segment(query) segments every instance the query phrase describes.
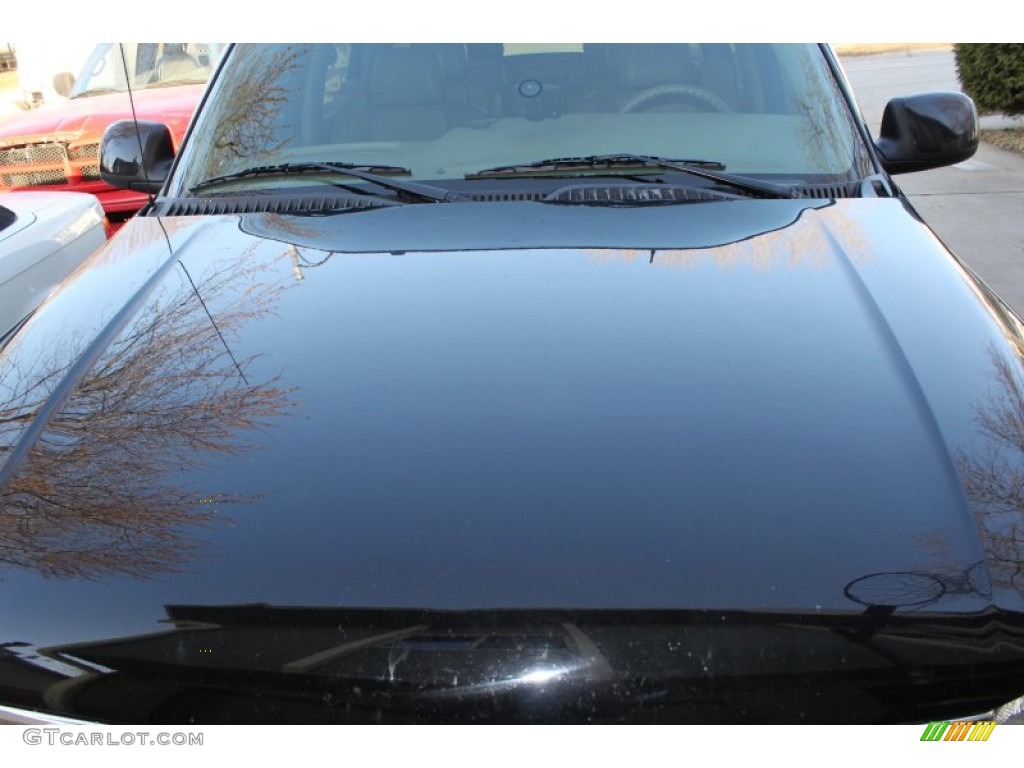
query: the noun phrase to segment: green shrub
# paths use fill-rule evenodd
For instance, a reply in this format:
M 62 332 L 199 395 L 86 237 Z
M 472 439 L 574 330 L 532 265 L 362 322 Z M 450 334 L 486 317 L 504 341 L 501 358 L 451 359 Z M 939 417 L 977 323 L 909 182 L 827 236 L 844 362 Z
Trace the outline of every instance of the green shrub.
M 980 112 L 1002 112 L 1008 114 L 1024 114 L 1024 44 L 999 43 L 995 44 L 955 44 L 954 49 L 959 78 L 963 89 L 975 102 Z

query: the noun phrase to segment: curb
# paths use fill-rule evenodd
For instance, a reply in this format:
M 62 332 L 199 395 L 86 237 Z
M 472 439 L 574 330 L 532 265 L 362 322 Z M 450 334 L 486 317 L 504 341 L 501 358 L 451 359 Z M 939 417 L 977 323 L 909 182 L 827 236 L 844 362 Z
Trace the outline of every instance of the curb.
M 979 125 L 981 129 L 988 130 L 996 130 L 1012 128 L 1024 128 L 1024 115 L 1018 115 L 1014 116 L 1001 114 L 995 115 L 987 115 L 979 117 Z

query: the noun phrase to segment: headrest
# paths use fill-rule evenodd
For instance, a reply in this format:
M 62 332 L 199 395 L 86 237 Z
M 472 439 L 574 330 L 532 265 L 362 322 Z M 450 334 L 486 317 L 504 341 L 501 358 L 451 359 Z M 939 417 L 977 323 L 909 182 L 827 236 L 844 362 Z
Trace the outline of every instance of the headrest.
M 433 46 L 410 46 L 382 50 L 375 57 L 372 69 L 369 94 L 371 103 L 377 106 L 420 106 L 444 103 L 444 76 L 440 59 Z
M 442 62 L 444 73 L 447 77 L 465 75 L 468 68 L 468 52 L 465 44 L 438 44 L 430 46 L 436 50 L 440 57 Z
M 684 44 L 614 44 L 609 46 L 609 56 L 610 64 L 622 88 L 643 89 L 670 83 L 687 83 L 692 81 L 692 71 L 689 47 Z

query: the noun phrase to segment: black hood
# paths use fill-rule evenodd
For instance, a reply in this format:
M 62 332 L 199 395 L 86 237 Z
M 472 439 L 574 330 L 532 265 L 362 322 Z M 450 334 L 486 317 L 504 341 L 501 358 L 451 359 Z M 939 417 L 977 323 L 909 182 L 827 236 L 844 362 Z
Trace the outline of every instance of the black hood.
M 0 702 L 113 721 L 490 720 L 739 721 L 744 711 L 762 720 L 892 721 L 972 714 L 1024 693 L 1021 600 L 1021 338 L 1017 321 L 895 200 L 759 201 L 611 211 L 520 203 L 413 206 L 322 218 L 257 215 L 135 220 L 68 283 L 3 349 L 0 412 L 0 644 Z

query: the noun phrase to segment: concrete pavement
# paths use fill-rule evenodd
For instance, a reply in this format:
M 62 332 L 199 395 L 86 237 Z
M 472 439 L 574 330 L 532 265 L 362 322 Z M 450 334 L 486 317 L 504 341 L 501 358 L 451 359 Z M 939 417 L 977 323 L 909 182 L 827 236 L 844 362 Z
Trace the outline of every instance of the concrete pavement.
M 948 247 L 985 280 L 1019 315 L 1024 316 L 1024 157 L 983 143 L 974 158 L 958 165 L 926 172 L 896 176 L 896 180 L 921 215 Z
M 1024 315 L 1024 157 L 982 143 L 974 158 L 954 166 L 925 172 L 896 176 L 895 180 L 939 237 L 1019 314 Z M 873 133 L 876 137 L 885 105 L 894 96 L 940 90 L 960 90 L 952 51 L 912 51 L 901 53 L 843 58 L 842 63 L 852 83 L 860 108 Z M 984 128 L 1024 124 L 1024 120 L 996 115 L 982 118 Z

